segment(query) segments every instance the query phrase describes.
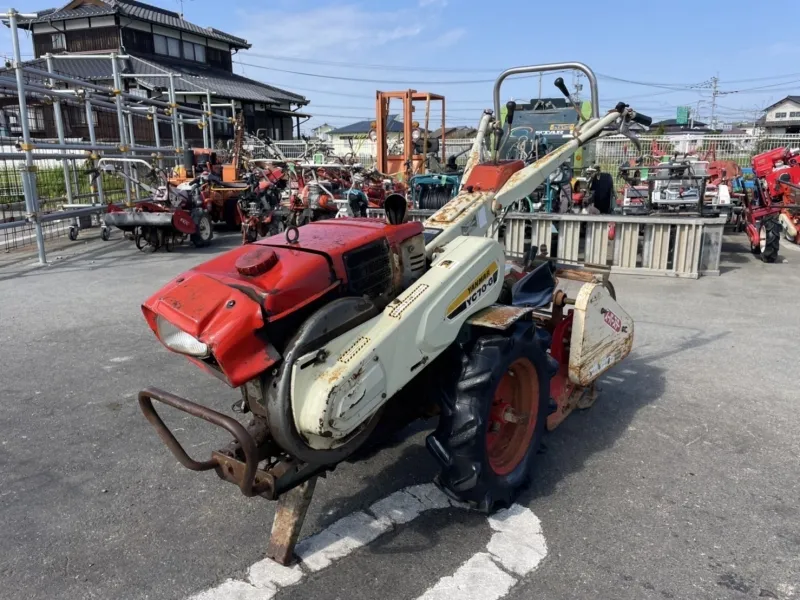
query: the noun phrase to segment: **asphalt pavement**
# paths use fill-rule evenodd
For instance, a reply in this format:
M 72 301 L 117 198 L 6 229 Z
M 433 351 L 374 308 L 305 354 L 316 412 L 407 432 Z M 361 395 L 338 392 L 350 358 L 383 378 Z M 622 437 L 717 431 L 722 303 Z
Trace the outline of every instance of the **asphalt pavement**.
M 423 445 L 430 423 L 417 424 L 387 448 L 359 462 L 344 464 L 318 484 L 302 536 L 313 536 L 357 514 L 383 526 L 376 539 L 362 540 L 325 568 L 296 570 L 297 578 L 279 588 L 253 588 L 251 566 L 263 560 L 275 505 L 260 499 L 248 499 L 210 473 L 192 474 L 173 459 L 139 411 L 135 394 L 146 385 L 157 386 L 224 410 L 237 400 L 238 393 L 163 348 L 148 329 L 139 310 L 143 300 L 178 273 L 239 242 L 237 235 L 219 236 L 213 248 L 143 254 L 117 234 L 107 243 L 89 230 L 76 243 L 54 242 L 49 267 L 35 267 L 35 254 L 0 255 L 0 599 L 180 599 L 204 593 L 206 598 L 359 599 L 471 598 L 475 596 L 517 599 L 800 599 L 800 414 L 797 409 L 800 252 L 783 244 L 785 262 L 767 266 L 748 254 L 743 236 L 726 238 L 721 276 L 691 280 L 614 276 L 618 299 L 636 322 L 634 350 L 627 360 L 602 379 L 600 397 L 592 409 L 571 415 L 547 440 L 531 486 L 517 499 L 518 509 L 538 523 L 545 550 L 528 570 L 480 568 L 499 527 L 485 516 L 436 501 L 407 522 L 381 522 L 375 504 L 401 489 L 431 483 L 437 468 Z M 198 420 L 173 413 L 166 419 L 189 449 L 200 457 L 227 441 L 222 433 Z M 456 585 L 467 564 L 472 566 L 469 590 Z

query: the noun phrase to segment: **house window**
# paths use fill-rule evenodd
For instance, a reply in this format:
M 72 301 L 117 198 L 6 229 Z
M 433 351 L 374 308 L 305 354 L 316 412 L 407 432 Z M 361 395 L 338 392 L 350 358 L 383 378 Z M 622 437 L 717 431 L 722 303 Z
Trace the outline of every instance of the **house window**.
M 53 50 L 66 50 L 66 41 L 64 33 L 52 33 L 51 36 L 51 46 Z
M 800 118 L 800 111 L 794 111 L 789 113 L 789 117 L 792 118 Z
M 215 119 L 213 122 L 214 131 L 215 133 L 224 135 L 230 133 L 230 126 L 228 123 Z M 226 109 L 223 108 L 213 109 L 214 115 L 222 117 L 227 119 L 228 115 Z
M 787 112 L 776 112 L 774 116 L 775 119 L 783 119 L 787 117 Z
M 156 54 L 166 55 L 168 53 L 167 46 L 167 39 L 165 36 L 154 34 L 153 37 L 154 46 L 154 50 Z
M 42 107 L 32 107 L 28 106 L 28 124 L 30 133 L 41 132 L 45 130 L 44 112 Z M 21 133 L 22 130 L 20 118 L 20 111 L 18 107 L 6 107 L 9 128 L 12 133 Z
M 180 39 L 169 37 L 157 34 L 154 34 L 153 37 L 155 53 L 165 55 L 172 57 L 180 58 L 181 56 Z
M 41 132 L 45 130 L 44 112 L 41 107 L 28 107 L 28 116 L 29 128 L 31 132 Z
M 188 60 L 199 62 L 205 62 L 205 47 L 201 45 L 186 41 L 183 41 L 183 57 Z
M 168 47 L 168 52 L 169 56 L 174 57 L 180 58 L 181 54 L 180 49 L 180 40 L 175 38 L 167 37 Z
M 85 108 L 81 106 L 71 106 L 67 112 L 67 118 L 70 125 L 77 127 L 85 127 L 87 124 Z M 94 126 L 97 126 L 98 122 L 98 116 L 96 111 L 92 110 L 92 121 Z

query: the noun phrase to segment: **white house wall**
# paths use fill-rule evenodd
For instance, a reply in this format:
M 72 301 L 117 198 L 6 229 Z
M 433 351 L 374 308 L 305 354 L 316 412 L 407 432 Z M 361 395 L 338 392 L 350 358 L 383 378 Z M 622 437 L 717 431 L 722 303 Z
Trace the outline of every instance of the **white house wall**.
M 800 125 L 800 104 L 790 101 L 786 101 L 770 109 L 767 113 L 766 118 L 766 122 L 775 121 L 784 121 L 788 120 L 797 121 Z M 786 117 L 777 118 L 775 115 L 782 112 L 786 113 Z M 790 114 L 794 112 L 798 115 L 791 118 Z
M 333 146 L 334 154 L 342 156 L 350 152 L 354 152 L 360 155 L 370 155 L 374 157 L 376 153 L 376 147 L 375 143 L 368 139 L 365 134 L 361 137 L 352 139 L 352 150 L 347 136 L 338 135 L 329 133 L 328 135 Z M 387 137 L 390 143 L 394 141 L 399 141 L 402 136 L 400 133 L 390 133 Z

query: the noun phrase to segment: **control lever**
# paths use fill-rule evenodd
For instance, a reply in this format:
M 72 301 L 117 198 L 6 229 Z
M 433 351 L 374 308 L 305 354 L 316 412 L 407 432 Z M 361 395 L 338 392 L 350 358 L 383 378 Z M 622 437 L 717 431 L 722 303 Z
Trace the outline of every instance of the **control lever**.
M 507 111 L 506 121 L 510 127 L 513 122 L 513 120 L 516 108 L 516 102 L 512 101 L 508 101 L 506 105 Z
M 652 118 L 641 113 L 637 113 L 626 104 L 620 101 L 616 106 L 614 110 L 620 114 L 621 118 L 619 129 L 619 133 L 623 135 L 632 141 L 640 155 L 642 154 L 642 148 L 641 143 L 637 136 L 630 130 L 630 122 L 632 121 L 648 127 L 652 122 Z
M 559 77 L 555 80 L 554 84 L 564 96 L 568 99 L 572 106 L 578 114 L 581 121 L 585 121 L 580 108 L 577 103 L 570 94 L 564 82 L 563 78 Z

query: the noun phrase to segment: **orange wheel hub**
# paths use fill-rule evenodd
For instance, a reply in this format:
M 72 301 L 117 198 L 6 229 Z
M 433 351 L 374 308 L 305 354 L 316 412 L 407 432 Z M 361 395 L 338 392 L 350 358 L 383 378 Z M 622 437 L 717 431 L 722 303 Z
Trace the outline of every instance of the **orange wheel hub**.
M 510 366 L 499 382 L 494 394 L 487 426 L 486 447 L 490 466 L 495 473 L 502 476 L 511 473 L 523 459 L 528 449 L 536 426 L 539 404 L 539 386 L 537 373 L 533 364 L 527 358 L 518 358 Z

